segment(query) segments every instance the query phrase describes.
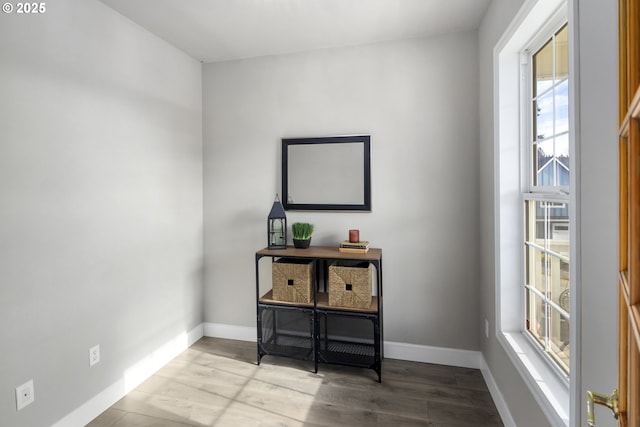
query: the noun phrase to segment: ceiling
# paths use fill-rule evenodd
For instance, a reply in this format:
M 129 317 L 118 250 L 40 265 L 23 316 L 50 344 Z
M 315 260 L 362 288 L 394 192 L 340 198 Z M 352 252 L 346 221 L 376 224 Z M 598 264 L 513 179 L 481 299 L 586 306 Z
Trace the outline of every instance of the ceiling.
M 100 0 L 104 3 L 143 27 L 202 62 L 214 62 L 269 55 L 292 53 L 325 48 L 361 45 L 396 40 L 472 30 L 477 28 L 491 0 Z

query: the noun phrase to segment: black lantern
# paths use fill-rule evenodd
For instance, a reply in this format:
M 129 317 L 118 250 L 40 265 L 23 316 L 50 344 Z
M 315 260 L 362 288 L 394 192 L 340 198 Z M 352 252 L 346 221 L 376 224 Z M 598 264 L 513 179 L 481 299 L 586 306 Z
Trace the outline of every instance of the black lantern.
M 267 228 L 268 246 L 269 249 L 285 249 L 287 246 L 287 235 L 286 237 L 287 229 L 286 216 L 285 211 L 277 194 L 268 218 Z

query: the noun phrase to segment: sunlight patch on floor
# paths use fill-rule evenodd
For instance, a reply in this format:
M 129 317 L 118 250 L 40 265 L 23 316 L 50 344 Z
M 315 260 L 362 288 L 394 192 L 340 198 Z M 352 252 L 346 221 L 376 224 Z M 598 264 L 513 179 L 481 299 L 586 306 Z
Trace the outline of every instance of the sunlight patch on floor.
M 165 419 L 184 420 L 201 425 L 225 425 L 234 426 L 249 419 L 261 424 L 301 425 L 305 422 L 323 382 L 323 376 L 293 368 L 265 364 L 258 366 L 254 361 L 238 360 L 232 355 L 215 354 L 192 347 L 181 353 L 134 389 L 115 407 L 127 411 L 143 413 Z M 132 382 L 142 377 L 146 371 L 167 357 L 175 347 L 167 345 L 135 366 L 128 374 Z M 288 371 L 286 375 L 282 375 L 282 370 Z M 175 345 L 181 345 L 179 339 Z

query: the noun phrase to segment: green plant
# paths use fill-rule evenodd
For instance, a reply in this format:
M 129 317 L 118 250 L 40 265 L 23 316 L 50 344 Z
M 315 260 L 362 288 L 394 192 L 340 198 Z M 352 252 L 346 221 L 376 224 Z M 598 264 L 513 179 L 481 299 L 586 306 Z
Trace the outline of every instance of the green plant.
M 314 228 L 314 224 L 297 222 L 292 224 L 293 238 L 297 240 L 307 240 L 311 238 Z

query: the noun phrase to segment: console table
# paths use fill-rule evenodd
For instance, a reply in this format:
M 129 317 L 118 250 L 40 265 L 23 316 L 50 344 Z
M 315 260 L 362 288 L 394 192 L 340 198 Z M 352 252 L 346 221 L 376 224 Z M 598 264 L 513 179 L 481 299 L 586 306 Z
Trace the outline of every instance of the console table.
M 381 383 L 381 362 L 383 358 L 382 249 L 371 248 L 365 253 L 350 253 L 340 252 L 338 247 L 312 246 L 307 249 L 298 249 L 290 246 L 285 249 L 271 249 L 265 248 L 255 253 L 256 281 L 257 333 L 257 363 L 260 364 L 263 355 L 275 355 L 313 361 L 316 374 L 319 362 L 369 368 L 375 370 Z M 272 262 L 281 258 L 301 259 L 310 261 L 314 272 L 313 301 L 309 303 L 298 303 L 273 300 L 272 289 L 261 293 L 260 284 L 259 263 L 262 258 L 271 258 Z M 368 308 L 337 307 L 329 305 L 327 281 L 329 264 L 334 261 L 367 262 L 375 268 L 375 287 L 376 291 Z M 332 334 L 329 319 L 346 318 L 345 322 L 356 322 L 369 321 L 372 327 L 368 339 Z M 279 316 L 291 316 L 297 330 L 286 329 L 279 326 Z

